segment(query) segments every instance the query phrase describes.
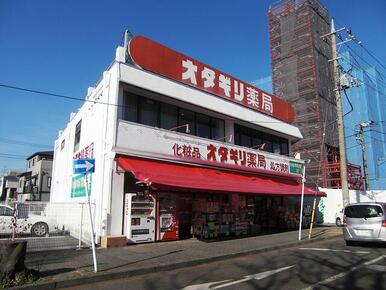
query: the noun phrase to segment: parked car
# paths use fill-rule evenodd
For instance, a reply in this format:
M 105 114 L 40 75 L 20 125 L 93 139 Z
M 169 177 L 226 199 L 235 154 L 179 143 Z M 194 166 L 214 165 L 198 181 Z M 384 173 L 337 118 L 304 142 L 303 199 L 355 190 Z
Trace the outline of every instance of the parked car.
M 41 237 L 45 236 L 49 233 L 49 229 L 48 222 L 46 217 L 42 215 L 25 214 L 19 215 L 17 221 L 17 225 L 16 232 L 24 234 L 31 234 L 32 236 Z M 12 234 L 13 230 L 12 222 L 14 217 L 14 208 L 7 205 L 1 204 L 0 207 L 0 235 L 8 235 Z
M 343 208 L 335 214 L 335 220 L 336 226 L 341 227 L 342 225 L 344 210 L 344 208 Z
M 351 245 L 356 242 L 386 242 L 386 203 L 371 202 L 369 203 L 362 203 L 350 204 L 345 207 L 342 226 L 343 228 L 343 234 L 347 245 Z

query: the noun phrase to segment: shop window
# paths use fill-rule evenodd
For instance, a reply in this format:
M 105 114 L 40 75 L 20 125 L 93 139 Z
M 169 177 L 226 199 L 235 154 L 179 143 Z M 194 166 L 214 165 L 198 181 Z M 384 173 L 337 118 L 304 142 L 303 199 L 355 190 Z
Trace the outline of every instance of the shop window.
M 257 148 L 259 144 L 260 145 L 263 144 L 262 135 L 262 133 L 258 131 L 254 130 L 253 129 L 252 136 L 252 147 Z
M 158 127 L 158 121 L 159 103 L 156 101 L 150 99 L 144 98 L 141 99 L 140 116 L 140 123 L 151 126 L 156 127 Z
M 241 146 L 257 148 L 259 144 L 260 145 L 265 144 L 262 150 L 269 152 L 272 152 L 276 154 L 288 155 L 289 149 L 288 140 L 278 137 L 272 135 L 268 133 L 264 133 L 259 131 L 236 124 L 234 126 L 235 140 L 235 144 Z
M 209 138 L 211 137 L 211 119 L 209 116 L 201 114 L 197 114 L 196 116 L 197 126 L 196 125 L 197 131 L 197 136 L 210 139 Z
M 273 152 L 272 137 L 272 135 L 267 133 L 263 133 L 263 142 L 265 145 L 264 147 L 264 151 L 271 152 Z
M 124 112 L 123 116 L 124 120 L 134 122 L 138 122 L 138 96 L 133 94 L 125 94 L 124 99 Z
M 79 150 L 79 146 L 81 135 L 81 125 L 82 121 L 80 120 L 77 124 L 75 130 L 74 147 L 74 152 Z M 34 163 L 33 164 L 34 166 Z
M 284 139 L 282 139 L 281 146 L 281 154 L 283 155 L 287 155 L 288 157 L 289 153 L 289 148 L 288 141 Z
M 215 140 L 219 140 L 224 138 L 225 136 L 225 121 L 220 119 L 214 118 L 212 118 L 211 121 L 211 138 Z
M 198 113 L 172 105 L 128 93 L 124 93 L 124 102 L 123 119 L 129 121 L 143 124 L 154 127 L 159 127 L 168 130 L 180 126 L 178 132 L 186 133 L 186 127 L 181 127 L 186 124 L 189 124 L 189 134 L 196 135 L 205 138 L 217 140 L 222 140 L 225 135 L 225 121 L 217 118 L 213 118 L 207 115 Z
M 179 126 L 186 125 L 184 124 L 189 124 L 189 128 L 190 132 L 189 134 L 195 135 L 195 115 L 192 111 L 184 109 L 180 109 L 179 112 L 179 118 L 178 122 Z M 186 133 L 186 128 L 184 127 L 178 129 L 179 132 L 183 132 Z
M 164 103 L 161 104 L 160 128 L 166 129 L 170 129 L 174 128 L 178 126 L 178 108 L 175 106 Z
M 247 147 L 251 147 L 252 145 L 251 139 L 250 132 L 249 128 L 243 127 L 242 127 L 240 131 L 241 131 L 240 136 L 240 145 L 243 146 Z
M 234 142 L 236 145 L 240 145 L 240 132 L 239 127 L 236 123 L 234 126 Z
M 275 137 L 271 138 L 273 139 L 272 144 L 272 149 L 273 153 L 278 154 L 282 153 L 281 152 L 281 142 L 280 138 Z

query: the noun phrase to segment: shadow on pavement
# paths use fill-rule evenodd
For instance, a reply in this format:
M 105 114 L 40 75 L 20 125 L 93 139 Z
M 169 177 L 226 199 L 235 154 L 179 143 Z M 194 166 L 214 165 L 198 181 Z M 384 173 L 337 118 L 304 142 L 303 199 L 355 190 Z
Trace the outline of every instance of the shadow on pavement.
M 116 269 L 127 266 L 135 264 L 141 262 L 155 259 L 177 253 L 182 252 L 184 251 L 182 250 L 176 250 L 174 251 L 173 251 L 163 254 L 147 258 L 131 262 L 119 265 L 112 267 L 99 270 L 99 272 L 104 272 Z

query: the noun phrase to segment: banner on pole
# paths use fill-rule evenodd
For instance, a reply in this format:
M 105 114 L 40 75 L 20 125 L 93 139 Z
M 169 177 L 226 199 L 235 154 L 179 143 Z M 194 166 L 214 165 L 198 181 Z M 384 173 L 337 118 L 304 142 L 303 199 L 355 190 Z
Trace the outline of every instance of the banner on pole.
M 74 174 L 72 178 L 72 185 L 71 194 L 71 198 L 85 197 L 87 196 L 86 193 L 85 183 L 84 182 L 85 174 Z M 92 177 L 91 173 L 87 178 L 88 178 L 88 192 L 90 196 L 91 191 Z

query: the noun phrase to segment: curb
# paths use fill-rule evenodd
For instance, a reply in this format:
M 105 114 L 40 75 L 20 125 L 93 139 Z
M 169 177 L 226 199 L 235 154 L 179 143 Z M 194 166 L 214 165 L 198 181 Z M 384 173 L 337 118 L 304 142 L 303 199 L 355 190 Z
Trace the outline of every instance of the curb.
M 69 280 L 62 280 L 38 283 L 16 287 L 9 288 L 10 290 L 14 289 L 33 290 L 48 290 L 76 286 L 110 280 L 132 277 L 156 272 L 167 271 L 188 267 L 199 265 L 205 263 L 220 261 L 232 258 L 245 256 L 251 254 L 255 254 L 291 248 L 303 244 L 309 244 L 330 239 L 341 237 L 341 234 L 337 234 L 326 237 L 322 237 L 309 240 L 305 240 L 284 244 L 243 252 L 234 253 L 213 257 L 177 263 L 176 264 L 164 265 L 156 267 L 150 267 L 133 270 L 110 273 L 99 273 L 95 274 L 91 273 L 86 277 L 77 278 Z

